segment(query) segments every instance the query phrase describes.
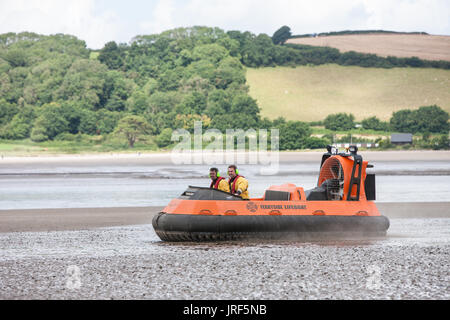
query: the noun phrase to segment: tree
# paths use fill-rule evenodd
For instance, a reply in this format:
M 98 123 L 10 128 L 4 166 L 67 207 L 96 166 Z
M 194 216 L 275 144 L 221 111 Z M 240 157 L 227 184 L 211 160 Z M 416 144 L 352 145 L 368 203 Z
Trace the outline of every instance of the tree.
M 389 127 L 387 123 L 385 122 L 380 121 L 377 117 L 373 116 L 365 119 L 362 121 L 362 125 L 364 129 L 374 130 L 379 131 L 385 131 L 389 130 Z
M 200 61 L 195 61 L 188 65 L 184 71 L 186 75 L 190 78 L 193 77 L 200 77 L 204 79 L 206 79 L 212 84 L 214 84 L 214 81 L 216 73 L 215 66 L 212 62 L 205 60 L 198 60 Z
M 246 94 L 240 94 L 234 96 L 232 101 L 231 108 L 231 113 L 233 113 L 246 114 L 256 119 L 254 120 L 259 120 L 259 108 L 255 99 Z
M 297 121 L 289 121 L 279 126 L 280 131 L 279 134 L 280 139 L 279 146 L 280 150 L 289 150 L 300 149 L 304 148 L 306 140 L 311 134 L 311 130 L 308 124 L 303 122 Z
M 61 133 L 69 131 L 69 123 L 64 117 L 62 113 L 61 106 L 55 103 L 53 103 L 44 106 L 39 115 L 34 122 L 33 129 L 31 135 L 32 140 L 37 141 L 36 139 L 43 141 L 43 140 L 52 139 Z M 35 139 L 32 138 L 35 137 Z
M 0 58 L 2 58 L 8 62 L 12 67 L 25 67 L 28 63 L 29 58 L 28 57 L 28 52 L 24 50 L 16 49 L 11 49 L 13 50 L 9 50 Z
M 327 116 L 324 121 L 326 130 L 327 129 L 335 131 L 340 130 L 346 131 L 354 128 L 354 117 L 352 114 L 342 113 L 338 113 L 336 114 L 332 114 Z
M 400 110 L 396 112 L 395 111 L 390 119 L 391 130 L 395 131 L 400 132 L 412 132 L 416 130 L 416 126 L 413 122 L 412 115 L 412 110 L 404 109 L 405 110 Z
M 68 122 L 68 132 L 72 134 L 76 134 L 79 132 L 79 128 L 81 119 L 81 115 L 84 111 L 81 107 L 79 103 L 71 102 L 72 101 L 69 101 L 62 103 L 61 108 L 59 111 L 62 115 Z
M 97 124 L 97 130 L 99 134 L 107 134 L 113 132 L 115 127 L 116 127 L 118 122 L 122 116 L 120 112 L 114 112 L 103 109 L 100 109 L 97 113 L 96 117 L 98 121 Z
M 223 133 L 225 133 L 227 129 L 244 129 L 236 125 L 236 117 L 240 117 L 239 116 L 238 114 L 225 113 L 227 114 L 222 114 L 214 116 L 211 121 L 210 128 L 219 130 Z
M 167 92 L 163 92 L 157 91 L 149 97 L 147 102 L 148 104 L 148 111 L 154 113 L 162 112 L 166 113 L 172 111 L 176 105 L 180 103 L 181 97 L 179 93 L 174 91 Z
M 327 145 L 329 145 L 331 141 L 329 139 L 316 137 L 315 137 L 312 136 L 305 139 L 305 148 L 312 149 L 323 149 L 327 147 Z
M 223 114 L 229 112 L 231 108 L 231 104 L 232 96 L 228 90 L 220 90 L 216 89 L 218 90 L 214 90 L 208 94 L 207 102 L 207 106 L 205 112 L 209 117 L 213 118 L 214 116 Z
M 206 97 L 202 94 L 198 92 L 192 92 L 184 97 L 180 104 L 177 106 L 176 110 L 178 114 L 202 114 L 204 110 L 206 107 Z
M 46 134 L 46 130 L 43 126 L 37 125 L 35 125 L 32 130 L 31 133 L 30 137 L 32 141 L 37 142 L 42 142 L 48 140 L 49 137 Z
M 26 105 L 20 109 L 20 112 L 15 115 L 10 122 L 5 125 L 2 129 L 0 133 L 1 137 L 7 139 L 23 139 L 29 137 L 32 126 L 33 121 L 35 117 L 33 107 Z
M 0 99 L 0 126 L 4 124 L 7 124 L 20 110 L 17 106 L 16 104 L 8 103 L 4 98 Z
M 105 44 L 104 48 L 101 49 L 98 58 L 99 61 L 105 64 L 111 69 L 118 69 L 122 67 L 124 62 L 123 61 L 124 59 L 122 50 L 117 46 L 116 42 L 112 41 Z
M 431 143 L 432 147 L 434 150 L 445 149 L 447 150 L 450 149 L 450 140 L 448 136 L 448 134 L 442 134 L 432 140 Z
M 430 106 L 423 106 L 416 110 L 405 109 L 394 112 L 390 120 L 390 123 L 393 130 L 400 132 L 406 132 L 415 133 L 419 132 L 444 133 L 448 133 L 449 129 L 449 123 L 448 125 L 449 115 L 447 112 L 436 105 Z
M 447 112 L 436 105 L 430 106 L 423 106 L 413 112 L 412 116 L 414 117 L 417 124 L 417 132 L 447 133 L 449 130 L 449 126 L 448 122 L 449 118 L 449 114 Z
M 103 106 L 102 104 L 104 95 L 106 74 L 107 74 L 107 67 L 96 60 L 80 59 L 75 61 L 67 72 L 61 85 L 55 93 L 56 97 L 63 100 L 79 101 L 83 107 L 95 110 Z
M 137 114 L 141 114 L 147 111 L 149 107 L 150 102 L 149 101 L 149 96 L 142 90 L 137 90 L 133 92 L 133 93 L 128 99 L 126 103 L 126 107 L 127 111 L 137 115 Z
M 219 66 L 216 70 L 214 84 L 217 88 L 222 89 L 226 89 L 229 85 L 233 83 L 240 84 L 244 84 L 246 80 L 245 77 L 245 73 L 239 60 L 230 57 L 226 58 L 220 62 Z
M 11 139 L 23 139 L 29 136 L 31 128 L 31 125 L 27 119 L 23 117 L 18 114 L 18 115 L 14 116 L 14 117 L 10 123 L 3 127 L 1 133 L 0 131 L 0 135 L 2 138 Z
M 289 27 L 287 26 L 283 26 L 276 31 L 275 32 L 272 37 L 272 41 L 275 45 L 282 44 L 288 39 L 291 37 L 291 31 Z
M 160 147 L 164 147 L 168 146 L 171 142 L 172 130 L 171 128 L 166 128 L 161 131 L 161 133 L 157 136 L 156 141 L 157 145 Z
M 226 57 L 229 56 L 229 52 L 224 47 L 217 44 L 207 44 L 205 45 L 198 45 L 194 48 L 193 52 L 192 57 L 194 61 L 202 60 L 212 62 L 216 67 L 220 61 Z
M 82 133 L 86 134 L 93 135 L 97 133 L 97 116 L 95 112 L 90 110 L 84 109 L 81 113 L 79 127 L 79 132 Z
M 136 86 L 136 84 L 130 79 L 126 79 L 125 75 L 121 72 L 114 70 L 108 71 L 105 75 L 105 81 L 101 98 L 100 104 L 110 111 L 123 111 L 125 108 L 125 103 L 128 98 L 131 94 Z
M 159 79 L 158 77 L 159 89 L 162 91 L 169 91 L 178 89 L 182 75 L 182 69 L 183 68 L 179 67 L 181 69 L 169 69 L 160 75 Z
M 159 134 L 164 128 L 175 128 L 175 120 L 177 115 L 175 111 L 171 111 L 173 112 L 158 112 L 157 114 L 147 113 L 145 115 L 147 121 L 151 124 L 154 131 L 153 133 Z
M 136 116 L 132 115 L 133 116 L 127 116 L 121 119 L 118 124 L 115 130 L 116 134 L 125 136 L 129 144 L 130 148 L 133 148 L 136 141 L 141 137 L 146 134 L 150 134 L 152 130 L 151 126 L 147 122 L 144 118 L 140 116 Z

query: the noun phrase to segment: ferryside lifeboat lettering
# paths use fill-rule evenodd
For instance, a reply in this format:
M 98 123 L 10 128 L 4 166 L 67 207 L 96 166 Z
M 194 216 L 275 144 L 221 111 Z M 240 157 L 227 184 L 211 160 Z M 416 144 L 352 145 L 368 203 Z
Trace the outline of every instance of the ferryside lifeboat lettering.
M 293 210 L 302 209 L 306 209 L 306 205 L 284 205 L 284 209 L 295 209 Z
M 306 205 L 260 205 L 260 208 L 263 209 L 288 209 L 295 210 L 302 209 L 306 209 Z

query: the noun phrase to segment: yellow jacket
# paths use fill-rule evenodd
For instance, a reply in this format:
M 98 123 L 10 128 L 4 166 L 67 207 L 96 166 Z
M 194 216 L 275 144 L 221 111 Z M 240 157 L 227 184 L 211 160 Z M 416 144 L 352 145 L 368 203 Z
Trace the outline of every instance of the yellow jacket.
M 230 188 L 228 182 L 223 178 L 219 178 L 218 177 L 219 181 L 217 186 L 217 180 L 211 182 L 211 186 L 209 187 L 219 190 L 229 193 L 230 193 Z
M 241 176 L 237 176 L 233 182 L 230 182 L 232 180 L 229 180 L 229 181 L 231 193 L 235 193 L 238 191 L 242 192 L 241 193 L 240 196 L 244 199 L 249 199 L 248 186 L 248 180 Z
M 227 179 L 223 179 L 219 182 L 218 189 L 219 190 L 223 191 L 229 193 L 230 193 L 230 189 L 229 185 L 226 180 Z

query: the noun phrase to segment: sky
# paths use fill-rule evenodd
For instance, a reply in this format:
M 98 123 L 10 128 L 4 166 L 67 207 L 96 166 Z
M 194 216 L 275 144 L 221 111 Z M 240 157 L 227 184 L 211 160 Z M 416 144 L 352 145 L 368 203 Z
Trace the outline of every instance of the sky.
M 270 36 L 282 25 L 290 26 L 292 34 L 316 33 L 333 31 L 378 29 L 407 32 L 420 31 L 440 35 L 450 35 L 450 0 L 286 0 L 267 1 L 261 0 L 84 0 L 0 0 L 0 33 L 28 31 L 46 35 L 60 33 L 71 34 L 85 41 L 90 49 L 101 49 L 106 42 L 128 43 L 135 35 L 153 34 L 177 27 L 202 26 L 218 27 L 227 31 L 232 30 L 249 31 L 256 34 L 265 33 Z

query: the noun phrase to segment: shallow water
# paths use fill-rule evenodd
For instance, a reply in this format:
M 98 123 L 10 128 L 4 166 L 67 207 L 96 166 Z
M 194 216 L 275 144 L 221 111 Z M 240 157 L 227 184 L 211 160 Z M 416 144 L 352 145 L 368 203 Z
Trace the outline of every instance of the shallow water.
M 165 243 L 160 241 L 150 225 L 120 227 L 75 231 L 10 233 L 0 234 L 0 299 L 65 299 L 69 298 L 96 299 L 446 299 L 450 299 L 450 219 L 391 219 L 391 225 L 386 238 L 367 240 L 334 240 L 303 242 L 261 242 L 191 243 Z M 67 271 L 74 266 L 78 269 L 79 287 L 73 287 L 72 274 Z
M 92 207 L 162 206 L 166 205 L 171 199 L 179 196 L 188 185 L 209 186 L 208 166 L 192 165 L 182 167 L 153 165 L 143 166 L 130 165 L 114 166 L 109 165 L 92 167 L 83 165 L 73 166 L 40 164 L 40 165 L 0 166 L 0 209 L 63 208 Z M 412 161 L 410 162 L 374 162 L 375 168 L 369 170 L 377 174 L 377 202 L 425 202 L 429 201 L 440 202 L 450 200 L 450 163 L 441 161 Z M 264 176 L 260 174 L 261 166 L 241 165 L 241 173 L 249 179 L 251 197 L 261 197 L 268 186 L 290 182 L 308 189 L 313 188 L 317 182 L 319 167 L 316 163 L 305 162 L 297 164 L 287 163 L 280 164 L 280 170 L 276 175 Z

